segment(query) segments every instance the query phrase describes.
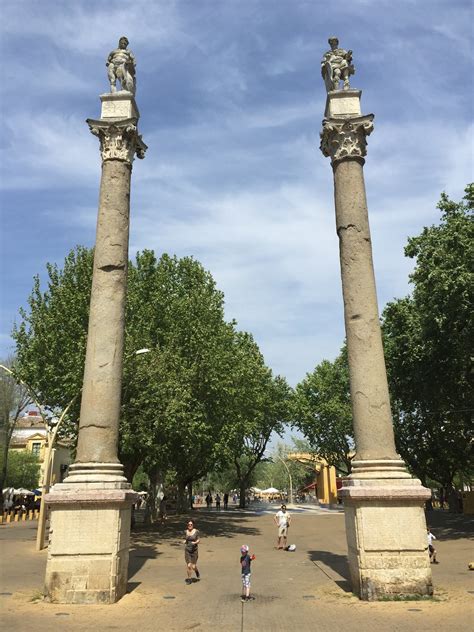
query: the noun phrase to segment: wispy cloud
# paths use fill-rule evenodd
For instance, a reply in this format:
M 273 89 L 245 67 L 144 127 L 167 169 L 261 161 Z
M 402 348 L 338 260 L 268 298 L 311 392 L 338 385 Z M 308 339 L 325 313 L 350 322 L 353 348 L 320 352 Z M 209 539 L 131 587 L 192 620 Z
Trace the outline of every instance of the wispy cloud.
M 407 275 L 413 263 L 402 256 L 407 237 L 438 221 L 436 203 L 442 190 L 458 199 L 472 174 L 470 82 L 472 87 L 471 38 L 469 28 L 470 5 L 462 0 L 431 3 L 428 13 L 424 3 L 376 1 L 319 3 L 282 1 L 271 5 L 261 0 L 243 3 L 127 2 L 94 3 L 84 0 L 71 3 L 22 1 L 3 3 L 1 46 L 8 79 L 4 85 L 1 188 L 4 213 L 3 320 L 0 342 L 5 350 L 16 307 L 25 302 L 33 273 L 41 272 L 47 259 L 60 262 L 75 243 L 94 244 L 100 164 L 97 140 L 89 134 L 84 118 L 99 116 L 98 94 L 108 89 L 104 62 L 120 35 L 126 34 L 138 59 L 138 101 L 142 117 L 140 125 L 149 148 L 146 159 L 133 165 L 131 253 L 147 248 L 197 257 L 213 274 L 226 297 L 226 314 L 254 333 L 270 365 L 294 384 L 322 358 L 336 356 L 344 337 L 337 240 L 335 232 L 331 167 L 318 148 L 325 98 L 319 63 L 329 35 L 336 32 L 343 46 L 353 48 L 356 67 L 353 85 L 363 88 L 363 110 L 376 113 L 374 133 L 370 137 L 365 171 L 380 305 L 409 291 Z M 19 243 L 22 267 L 16 266 Z

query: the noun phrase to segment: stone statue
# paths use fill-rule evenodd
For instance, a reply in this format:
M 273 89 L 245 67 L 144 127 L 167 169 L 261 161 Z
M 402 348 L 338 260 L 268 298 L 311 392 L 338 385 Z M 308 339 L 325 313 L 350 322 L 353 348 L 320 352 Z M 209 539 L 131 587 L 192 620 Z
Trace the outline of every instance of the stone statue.
M 324 54 L 321 63 L 321 70 L 322 76 L 325 82 L 327 92 L 339 90 L 339 84 L 342 79 L 343 82 L 343 89 L 346 90 L 350 89 L 349 76 L 355 72 L 352 62 L 352 52 L 338 47 L 339 42 L 338 38 L 333 36 L 328 39 L 331 49 Z
M 118 48 L 112 51 L 109 55 L 106 64 L 108 77 L 110 84 L 110 90 L 112 93 L 116 92 L 116 83 L 118 79 L 121 84 L 122 90 L 125 90 L 135 95 L 136 89 L 135 67 L 136 63 L 133 53 L 127 49 L 129 42 L 125 36 L 120 38 Z

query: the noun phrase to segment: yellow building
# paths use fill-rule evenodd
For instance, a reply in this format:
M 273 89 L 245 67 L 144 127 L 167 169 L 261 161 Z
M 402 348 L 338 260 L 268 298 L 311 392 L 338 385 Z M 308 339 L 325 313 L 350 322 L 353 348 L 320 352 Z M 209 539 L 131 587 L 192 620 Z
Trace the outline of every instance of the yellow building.
M 47 431 L 42 418 L 36 411 L 30 411 L 20 418 L 15 427 L 10 444 L 10 451 L 28 451 L 38 457 L 40 464 L 40 469 L 38 483 L 39 488 L 42 483 L 44 474 L 47 443 Z M 68 467 L 72 460 L 69 446 L 64 442 L 57 440 L 53 451 L 51 484 L 62 481 L 66 475 Z

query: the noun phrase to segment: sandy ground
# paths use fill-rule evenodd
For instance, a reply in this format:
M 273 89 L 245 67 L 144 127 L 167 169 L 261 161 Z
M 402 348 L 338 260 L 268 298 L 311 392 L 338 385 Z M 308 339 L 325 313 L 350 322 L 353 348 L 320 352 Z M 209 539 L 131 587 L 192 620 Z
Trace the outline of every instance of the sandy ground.
M 294 511 L 289 541 L 298 545 L 294 553 L 274 550 L 276 530 L 269 512 L 241 512 L 233 509 L 220 513 L 199 510 L 192 513 L 201 534 L 199 561 L 202 581 L 186 586 L 183 547 L 179 543 L 187 518 L 172 517 L 165 526 L 147 530 L 138 524 L 132 538 L 128 592 L 119 603 L 108 606 L 84 606 L 54 605 L 43 602 L 41 596 L 47 551 L 37 553 L 34 549 L 36 522 L 0 526 L 0 552 L 1 558 L 0 605 L 4 629 L 45 631 L 50 629 L 80 631 L 136 629 L 140 632 L 157 631 L 171 632 L 181 630 L 240 632 L 292 631 L 309 630 L 356 632 L 371 631 L 465 631 L 474 629 L 474 572 L 468 570 L 467 565 L 474 557 L 473 534 L 474 519 L 434 511 L 428 518 L 436 537 L 440 564 L 432 567 L 436 593 L 434 600 L 371 603 L 361 602 L 351 594 L 345 551 L 344 514 L 318 510 Z M 240 599 L 239 548 L 245 542 L 257 556 L 252 568 L 252 590 L 255 600 L 242 604 Z

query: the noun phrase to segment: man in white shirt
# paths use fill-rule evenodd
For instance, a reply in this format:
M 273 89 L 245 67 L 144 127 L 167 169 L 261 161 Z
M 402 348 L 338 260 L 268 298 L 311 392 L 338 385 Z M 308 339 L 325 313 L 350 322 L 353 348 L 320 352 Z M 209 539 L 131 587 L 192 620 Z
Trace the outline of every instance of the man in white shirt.
M 284 549 L 287 545 L 287 535 L 289 526 L 291 522 L 291 518 L 290 514 L 286 511 L 286 505 L 282 504 L 280 509 L 274 517 L 274 521 L 278 526 L 278 532 L 277 549 Z

